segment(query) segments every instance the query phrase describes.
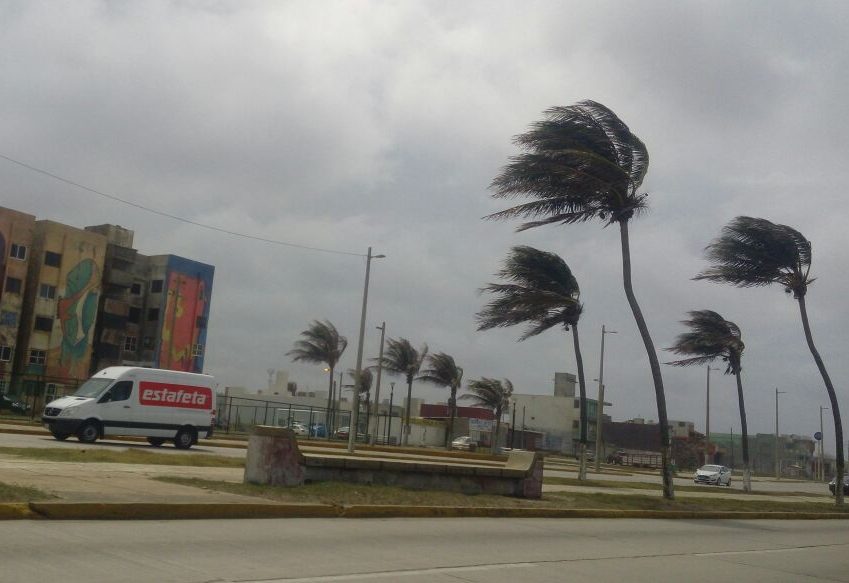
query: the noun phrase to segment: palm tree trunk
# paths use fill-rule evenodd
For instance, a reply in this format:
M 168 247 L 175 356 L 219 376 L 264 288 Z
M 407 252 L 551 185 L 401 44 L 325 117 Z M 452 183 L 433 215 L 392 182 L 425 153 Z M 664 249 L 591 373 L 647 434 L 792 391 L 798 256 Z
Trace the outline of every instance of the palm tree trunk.
M 452 386 L 449 400 L 449 421 L 448 432 L 446 438 L 446 443 L 445 445 L 446 449 L 450 449 L 453 438 L 456 413 L 456 396 L 457 388 Z
M 413 380 L 411 376 L 408 376 L 408 382 L 407 401 L 405 409 L 405 421 L 404 432 L 402 438 L 402 445 L 406 447 L 409 441 L 411 413 L 411 393 Z
M 623 267 L 623 280 L 625 293 L 647 352 L 655 390 L 658 413 L 658 421 L 660 433 L 663 488 L 663 496 L 667 499 L 674 499 L 674 488 L 671 464 L 672 460 L 672 451 L 669 430 L 665 395 L 660 367 L 656 352 L 644 318 L 633 291 L 631 276 L 631 266 L 628 227 L 627 219 L 619 220 Z
M 331 440 L 331 434 L 332 412 L 334 392 L 333 390 L 334 372 L 334 366 L 329 366 L 329 379 L 328 402 L 326 413 L 325 424 L 326 439 Z
M 587 419 L 586 386 L 581 352 L 580 348 L 577 324 L 571 325 L 572 331 L 574 350 L 579 383 L 580 430 L 579 451 L 579 467 L 578 480 L 586 480 Z
M 825 384 L 830 401 L 835 427 L 836 458 L 835 497 L 836 505 L 841 506 L 844 502 L 843 490 L 842 486 L 844 473 L 844 457 L 842 423 L 834 387 L 821 358 L 814 344 L 808 318 L 804 295 L 799 295 L 798 299 L 806 341 Z
M 745 408 L 743 391 L 740 371 L 738 369 L 735 373 L 736 378 L 741 425 L 742 441 L 742 451 L 744 467 L 743 482 L 743 488 L 744 492 L 751 492 L 751 476 L 748 445 L 747 418 Z
M 494 436 L 492 441 L 491 450 L 492 455 L 496 455 L 498 452 L 498 440 L 500 429 L 502 411 L 500 408 L 496 410 L 496 426 Z

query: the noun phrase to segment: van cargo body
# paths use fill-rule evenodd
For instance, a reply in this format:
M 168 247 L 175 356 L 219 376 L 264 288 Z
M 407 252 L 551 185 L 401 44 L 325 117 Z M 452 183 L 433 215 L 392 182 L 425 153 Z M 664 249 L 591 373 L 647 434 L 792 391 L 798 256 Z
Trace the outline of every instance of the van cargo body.
M 79 387 L 76 393 L 47 403 L 42 416 L 43 425 L 60 441 L 74 435 L 82 442 L 90 443 L 106 436 L 117 435 L 147 437 L 151 445 L 158 446 L 172 440 L 178 449 L 187 449 L 201 438 L 209 438 L 213 431 L 215 408 L 215 382 L 213 376 L 167 370 L 133 367 L 108 367 L 98 372 Z

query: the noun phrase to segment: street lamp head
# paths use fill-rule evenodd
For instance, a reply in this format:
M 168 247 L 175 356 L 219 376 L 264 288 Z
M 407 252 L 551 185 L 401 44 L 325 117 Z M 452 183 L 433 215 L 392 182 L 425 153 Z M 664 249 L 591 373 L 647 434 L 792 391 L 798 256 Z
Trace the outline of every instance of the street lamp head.
M 373 260 L 374 259 L 384 258 L 387 256 L 383 254 L 379 254 L 377 255 L 373 255 L 371 256 Z

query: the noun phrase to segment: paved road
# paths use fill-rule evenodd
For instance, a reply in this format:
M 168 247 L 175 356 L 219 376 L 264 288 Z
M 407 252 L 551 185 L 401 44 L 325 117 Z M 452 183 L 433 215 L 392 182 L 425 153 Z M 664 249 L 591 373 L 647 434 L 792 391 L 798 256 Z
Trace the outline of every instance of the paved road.
M 450 582 L 523 583 L 627 581 L 631 583 L 682 580 L 690 582 L 742 581 L 796 582 L 849 581 L 849 532 L 845 521 L 678 521 L 527 519 L 377 519 L 371 520 L 291 519 L 273 520 L 97 522 L 12 521 L 4 523 L 0 535 L 4 558 L 1 578 L 5 582 L 53 581 L 120 582 L 300 582 L 350 581 L 361 582 L 445 583 Z

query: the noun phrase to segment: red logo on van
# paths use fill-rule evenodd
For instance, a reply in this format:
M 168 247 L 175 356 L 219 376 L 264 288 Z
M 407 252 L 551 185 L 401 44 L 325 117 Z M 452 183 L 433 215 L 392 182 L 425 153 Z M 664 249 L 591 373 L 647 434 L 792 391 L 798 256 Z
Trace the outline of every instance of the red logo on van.
M 141 381 L 139 401 L 143 405 L 188 408 L 209 410 L 212 406 L 212 388 L 180 385 L 147 381 Z

